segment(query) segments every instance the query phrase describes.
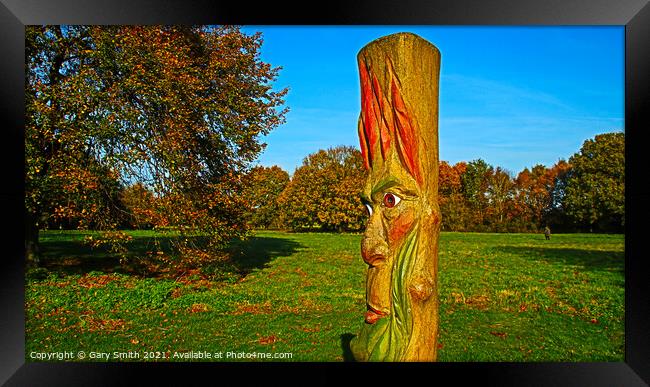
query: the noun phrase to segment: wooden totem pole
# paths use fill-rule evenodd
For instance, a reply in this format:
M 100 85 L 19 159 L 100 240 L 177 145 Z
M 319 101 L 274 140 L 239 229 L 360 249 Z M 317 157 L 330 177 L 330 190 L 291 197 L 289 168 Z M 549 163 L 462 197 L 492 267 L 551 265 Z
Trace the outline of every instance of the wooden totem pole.
M 365 322 L 360 332 L 351 342 L 352 353 L 357 361 L 435 361 L 437 353 L 438 311 L 437 273 L 439 228 L 441 219 L 438 202 L 438 91 L 440 64 L 440 53 L 435 46 L 415 34 L 399 33 L 380 38 L 366 45 L 357 56 L 360 75 L 362 108 L 358 125 L 362 155 L 369 174 L 362 196 L 370 215 L 361 245 L 362 258 L 368 266 L 367 274 Z

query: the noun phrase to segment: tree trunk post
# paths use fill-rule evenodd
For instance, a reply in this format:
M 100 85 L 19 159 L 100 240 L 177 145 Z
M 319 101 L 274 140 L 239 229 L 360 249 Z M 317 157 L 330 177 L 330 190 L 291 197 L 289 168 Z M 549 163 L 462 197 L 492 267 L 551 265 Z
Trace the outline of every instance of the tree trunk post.
M 399 33 L 380 38 L 366 45 L 357 55 L 361 85 L 361 112 L 358 125 L 359 136 L 364 163 L 369 173 L 362 196 L 370 215 L 361 244 L 361 255 L 368 267 L 366 281 L 366 306 L 365 320 L 359 334 L 351 341 L 351 349 L 356 361 L 435 361 L 437 356 L 438 312 L 438 288 L 437 284 L 438 242 L 441 219 L 438 201 L 438 92 L 440 65 L 440 53 L 435 46 L 415 34 Z

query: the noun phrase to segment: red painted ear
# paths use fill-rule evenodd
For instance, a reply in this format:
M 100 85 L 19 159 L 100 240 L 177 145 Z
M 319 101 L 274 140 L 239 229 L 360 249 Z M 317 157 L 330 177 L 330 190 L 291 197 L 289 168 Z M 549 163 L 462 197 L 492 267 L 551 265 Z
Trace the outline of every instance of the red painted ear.
M 402 96 L 400 84 L 398 79 L 394 72 L 392 62 L 387 57 L 387 67 L 389 68 L 392 106 L 394 111 L 397 148 L 398 154 L 402 163 L 419 184 L 422 184 L 422 175 L 418 163 L 418 146 L 416 138 L 416 130 L 417 122 L 413 120 L 411 115 Z

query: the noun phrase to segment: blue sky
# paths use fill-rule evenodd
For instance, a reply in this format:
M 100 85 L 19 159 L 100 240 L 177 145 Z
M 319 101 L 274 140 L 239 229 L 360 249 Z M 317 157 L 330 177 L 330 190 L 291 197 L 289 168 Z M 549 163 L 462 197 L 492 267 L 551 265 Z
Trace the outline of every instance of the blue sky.
M 360 95 L 356 56 L 359 50 L 372 40 L 391 33 L 406 31 L 415 33 L 435 44 L 441 52 L 439 135 L 440 159 L 453 163 L 481 158 L 494 166 L 501 166 L 515 175 L 524 168 L 540 164 L 549 166 L 561 159 L 566 159 L 579 150 L 583 142 L 597 134 L 624 130 L 624 28 L 617 26 L 576 27 L 352 26 L 247 26 L 242 29 L 248 33 L 263 32 L 262 61 L 283 67 L 275 84 L 276 88 L 290 87 L 286 102 L 290 109 L 286 123 L 263 138 L 267 145 L 258 162 L 265 166 L 278 165 L 291 173 L 301 164 L 304 157 L 317 150 L 339 145 L 352 145 L 358 148 L 357 121 L 360 109 Z

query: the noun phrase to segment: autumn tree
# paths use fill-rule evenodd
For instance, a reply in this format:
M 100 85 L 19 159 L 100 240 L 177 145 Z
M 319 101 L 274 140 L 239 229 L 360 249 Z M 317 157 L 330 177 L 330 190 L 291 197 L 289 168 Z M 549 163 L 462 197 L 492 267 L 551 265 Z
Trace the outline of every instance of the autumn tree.
M 439 183 L 438 188 L 440 196 L 450 196 L 462 192 L 462 176 L 467 168 L 467 164 L 463 162 L 458 163 L 452 166 L 447 161 L 440 161 L 439 168 Z
M 483 230 L 483 225 L 485 221 L 485 214 L 488 204 L 487 197 L 487 193 L 489 185 L 489 177 L 492 172 L 493 167 L 480 158 L 469 162 L 466 167 L 465 171 L 461 176 L 463 194 L 470 207 L 472 215 L 470 222 L 479 231 Z
M 115 230 L 118 221 L 108 209 L 117 207 L 117 187 L 141 181 L 157 198 L 157 219 L 185 234 L 199 233 L 208 237 L 209 247 L 220 247 L 223 242 L 246 232 L 243 216 L 246 204 L 241 196 L 241 176 L 264 147 L 258 138 L 283 122 L 286 110 L 281 110 L 286 90 L 274 91 L 271 85 L 280 70 L 260 60 L 261 34 L 247 35 L 234 27 L 147 26 L 27 26 L 26 31 L 26 126 L 25 133 L 26 247 L 28 260 L 37 255 L 38 231 L 51 216 L 80 217 L 80 228 L 92 227 L 101 230 Z
M 516 206 L 519 220 L 522 227 L 529 231 L 533 231 L 542 227 L 542 217 L 547 208 L 550 206 L 551 194 L 549 185 L 551 182 L 547 173 L 547 169 L 544 165 L 538 164 L 530 170 L 526 168 L 518 174 L 515 180 L 516 188 Z
M 279 199 L 285 224 L 294 229 L 312 228 L 331 231 L 342 231 L 347 230 L 356 231 L 362 229 L 367 216 L 366 211 L 359 197 L 365 178 L 365 173 L 360 151 L 352 147 L 346 146 L 339 146 L 311 154 L 303 160 L 303 165 L 296 169 L 290 182 Z
M 462 177 L 466 170 L 467 166 L 466 162 L 459 162 L 452 166 L 445 161 L 441 161 L 439 165 L 439 204 L 442 216 L 441 228 L 446 231 L 464 231 L 468 229 L 471 216 L 471 212 L 468 203 L 463 194 L 462 185 Z
M 126 226 L 133 229 L 150 229 L 157 225 L 161 225 L 165 222 L 160 218 L 161 212 L 158 208 L 158 201 L 153 192 L 140 182 L 137 182 L 127 187 L 122 190 L 120 200 L 126 209 L 128 216 Z
M 485 216 L 492 229 L 498 232 L 504 232 L 513 229 L 508 226 L 511 222 L 512 216 L 511 210 L 514 197 L 514 183 L 509 172 L 499 167 L 489 169 L 486 177 L 487 181 L 487 188 L 485 193 L 487 204 Z
M 625 136 L 623 132 L 615 132 L 598 135 L 593 139 L 586 140 L 578 153 L 574 154 L 569 160 L 572 167 L 566 182 L 564 204 L 568 215 L 578 224 L 591 231 L 622 231 L 625 220 L 625 159 L 624 155 L 625 145 Z
M 543 223 L 552 227 L 558 230 L 569 231 L 573 230 L 573 225 L 568 217 L 565 205 L 566 189 L 567 183 L 571 170 L 571 164 L 564 160 L 560 160 L 546 173 L 550 174 L 549 178 L 552 182 L 552 186 L 549 191 L 549 205 L 546 209 L 543 218 Z
M 289 174 L 278 166 L 266 167 L 258 166 L 251 169 L 251 171 L 245 175 L 243 196 L 247 198 L 249 206 L 247 217 L 248 221 L 255 227 L 260 227 L 264 228 L 273 227 L 280 227 L 280 211 L 278 201 L 280 195 L 286 187 L 289 182 Z

